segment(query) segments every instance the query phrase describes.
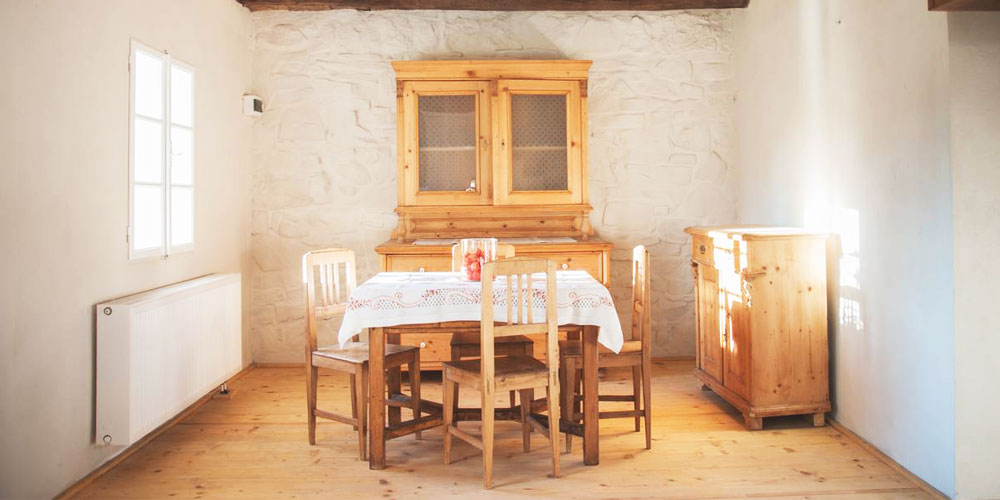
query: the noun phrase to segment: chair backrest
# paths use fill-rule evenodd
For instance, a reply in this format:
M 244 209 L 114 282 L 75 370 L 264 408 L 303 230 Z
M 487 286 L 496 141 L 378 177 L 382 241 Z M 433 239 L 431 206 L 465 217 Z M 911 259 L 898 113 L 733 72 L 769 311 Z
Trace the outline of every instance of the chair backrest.
M 452 257 L 451 264 L 452 272 L 460 272 L 464 256 L 461 255 L 460 245 L 456 243 L 452 245 L 451 253 Z M 513 244 L 497 244 L 497 260 L 502 260 L 515 257 L 515 248 Z
M 483 267 L 481 279 L 482 287 L 481 332 L 481 364 L 483 381 L 493 380 L 494 366 L 494 341 L 496 337 L 545 333 L 547 362 L 551 372 L 558 367 L 558 336 L 556 278 L 556 267 L 554 261 L 543 259 L 521 258 L 511 258 L 487 263 Z M 531 276 L 536 273 L 545 273 L 544 316 L 534 311 L 538 296 Z M 506 296 L 506 324 L 498 325 L 494 299 L 502 300 Z M 506 288 L 503 293 L 495 296 L 494 289 L 499 286 Z
M 352 250 L 339 248 L 330 248 L 311 251 L 303 255 L 302 262 L 303 281 L 305 289 L 306 312 L 307 355 L 317 348 L 316 319 L 317 312 L 324 314 L 342 313 L 346 308 L 347 301 L 351 292 L 356 286 L 356 270 L 355 255 Z M 343 280 L 340 276 L 343 269 Z
M 641 340 L 643 350 L 651 349 L 650 326 L 651 317 L 650 306 L 651 299 L 650 295 L 649 252 L 642 244 L 633 248 L 632 271 L 632 307 L 631 340 Z

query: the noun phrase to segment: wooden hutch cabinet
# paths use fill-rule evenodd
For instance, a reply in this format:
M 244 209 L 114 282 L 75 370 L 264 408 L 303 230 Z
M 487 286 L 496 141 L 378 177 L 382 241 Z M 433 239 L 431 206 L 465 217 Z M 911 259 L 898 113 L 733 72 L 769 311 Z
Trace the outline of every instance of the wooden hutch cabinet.
M 761 429 L 763 417 L 812 413 L 815 426 L 824 425 L 824 413 L 830 411 L 828 371 L 826 252 L 827 236 L 795 229 L 749 226 L 745 227 L 690 227 L 685 231 L 692 235 L 692 265 L 696 282 L 697 376 L 704 384 L 738 409 L 751 429 Z
M 461 237 L 496 237 L 515 246 L 515 255 L 555 259 L 560 269 L 583 269 L 608 286 L 611 244 L 595 238 L 590 222 L 587 183 L 587 75 L 591 62 L 571 60 L 504 60 L 496 61 L 393 61 L 397 79 L 397 114 L 398 224 L 389 241 L 376 247 L 383 271 L 450 271 L 452 244 Z M 439 369 L 442 361 L 450 359 L 450 334 L 426 333 L 399 340 L 403 343 L 422 346 L 422 366 L 426 369 Z M 536 341 L 536 353 L 541 352 L 541 343 Z

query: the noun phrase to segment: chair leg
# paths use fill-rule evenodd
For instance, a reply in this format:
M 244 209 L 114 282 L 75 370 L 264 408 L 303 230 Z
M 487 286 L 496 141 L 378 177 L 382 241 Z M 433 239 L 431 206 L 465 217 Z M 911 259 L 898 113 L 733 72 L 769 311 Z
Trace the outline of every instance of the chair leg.
M 533 344 L 523 344 L 522 347 L 522 354 L 526 356 L 533 356 Z M 512 410 L 515 406 L 515 395 L 518 391 L 511 390 L 509 396 L 510 403 L 510 407 Z M 530 399 L 529 401 L 529 413 L 530 411 Z M 522 406 L 523 404 L 523 398 L 522 400 Z
M 551 448 L 553 472 L 552 477 L 559 478 L 559 431 L 560 425 L 559 396 L 560 392 L 559 383 L 555 373 L 549 373 L 549 383 L 546 389 L 547 397 L 549 420 L 549 439 Z
M 645 426 L 646 449 L 651 449 L 651 376 L 652 372 L 651 359 L 651 353 L 645 351 L 642 358 L 642 378 L 643 400 L 643 407 Z
M 419 350 L 413 350 L 413 357 L 408 366 L 408 371 L 411 393 L 411 406 L 414 420 L 421 418 L 421 397 L 420 380 L 421 376 L 420 367 L 420 355 Z M 420 440 L 422 436 L 422 432 L 415 432 L 415 439 Z
M 318 369 L 307 360 L 307 375 L 306 379 L 307 391 L 308 439 L 310 445 L 315 445 L 316 423 L 316 417 L 315 412 L 317 401 Z M 307 355 L 311 358 L 311 352 Z
M 641 387 L 642 371 L 641 366 L 632 366 L 632 373 L 633 393 L 632 393 L 634 408 L 635 411 L 639 411 L 641 408 L 640 393 Z M 640 417 L 636 416 L 634 420 L 634 428 L 635 432 L 640 431 Z
M 459 394 L 459 384 L 455 383 L 457 384 L 453 384 L 454 388 L 452 402 L 454 412 L 457 413 L 459 408 L 460 395 Z M 460 361 L 462 356 L 461 350 L 452 348 L 451 353 L 451 361 Z
M 531 402 L 533 398 L 533 389 L 523 389 L 519 391 L 520 395 L 520 409 L 522 428 L 522 433 L 523 451 L 526 453 L 530 453 L 530 440 L 531 426 L 528 420 L 531 408 Z
M 575 372 L 574 379 L 574 390 L 576 394 L 583 395 L 583 372 L 582 359 L 575 357 L 574 361 L 578 360 L 581 362 L 573 364 L 573 371 Z M 573 402 L 574 412 L 573 421 L 576 422 L 575 415 L 583 413 L 582 400 L 579 401 L 574 398 Z
M 387 389 L 390 398 L 394 394 L 398 394 L 402 392 L 401 373 L 401 369 L 398 365 L 388 369 Z M 401 408 L 398 406 L 389 406 L 387 409 L 388 421 L 389 425 L 399 424 L 402 421 L 401 416 Z
M 512 391 L 509 391 L 509 407 L 510 409 L 514 409 L 517 405 L 517 401 L 516 396 L 518 391 L 514 390 L 510 390 Z
M 484 488 L 491 489 L 493 485 L 492 477 L 493 461 L 495 392 L 492 388 L 483 387 L 481 392 L 482 424 L 483 464 Z
M 367 376 L 367 364 L 358 364 L 355 368 L 355 374 L 351 374 L 352 386 L 352 405 L 356 410 L 354 416 L 357 423 L 356 427 L 359 439 L 359 454 L 362 461 L 366 460 L 366 443 L 365 420 L 367 415 L 365 402 L 367 395 L 366 384 Z
M 351 404 L 352 418 L 357 419 L 358 417 L 358 409 L 357 400 L 355 396 L 357 388 L 356 381 L 356 374 L 350 374 L 349 378 L 350 382 Z M 359 428 L 355 424 L 352 429 L 356 430 Z
M 443 433 L 443 456 L 445 464 L 451 464 L 451 459 L 452 437 L 450 431 L 453 421 L 455 410 L 453 405 L 457 386 L 456 383 L 448 379 L 447 373 L 443 370 L 442 374 L 443 382 L 443 402 L 442 406 L 443 414 L 443 423 L 442 427 Z
M 575 358 L 568 357 L 563 360 L 560 370 L 562 376 L 561 411 L 564 415 L 563 418 L 572 422 L 575 409 L 575 385 L 573 381 L 575 377 L 576 369 L 576 363 Z M 572 435 L 567 433 L 565 437 L 565 453 L 571 453 L 572 449 Z

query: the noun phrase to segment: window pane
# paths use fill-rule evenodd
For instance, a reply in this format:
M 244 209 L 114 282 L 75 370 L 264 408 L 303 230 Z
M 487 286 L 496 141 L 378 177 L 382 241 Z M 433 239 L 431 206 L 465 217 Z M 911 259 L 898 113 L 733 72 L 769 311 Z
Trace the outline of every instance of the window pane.
M 193 227 L 194 223 L 193 216 L 194 205 L 193 192 L 193 188 L 187 187 L 181 188 L 175 187 L 171 189 L 171 246 L 178 246 L 193 243 Z
M 419 164 L 419 182 L 421 191 L 464 191 L 472 187 L 476 178 L 476 146 L 475 95 L 459 95 L 451 96 L 420 96 L 418 102 Z
M 134 177 L 136 182 L 143 182 L 160 183 L 162 174 L 162 123 L 136 117 L 133 132 Z
M 135 54 L 134 82 L 134 110 L 136 114 L 154 118 L 162 119 L 163 105 L 163 62 L 159 59 L 143 52 L 137 50 Z
M 133 212 L 133 246 L 137 250 L 156 248 L 162 246 L 163 227 L 162 223 L 163 219 L 161 191 L 161 186 L 155 186 L 135 185 L 134 189 Z
M 193 185 L 193 160 L 192 141 L 193 135 L 191 130 L 183 127 L 173 126 L 171 130 L 171 182 L 175 185 Z
M 171 110 L 171 122 L 176 124 L 185 125 L 189 127 L 193 126 L 193 74 L 189 71 L 176 66 L 171 66 L 171 98 L 170 102 Z
M 568 183 L 568 161 L 566 119 L 566 97 L 562 95 L 513 95 L 511 102 L 513 191 L 566 190 Z

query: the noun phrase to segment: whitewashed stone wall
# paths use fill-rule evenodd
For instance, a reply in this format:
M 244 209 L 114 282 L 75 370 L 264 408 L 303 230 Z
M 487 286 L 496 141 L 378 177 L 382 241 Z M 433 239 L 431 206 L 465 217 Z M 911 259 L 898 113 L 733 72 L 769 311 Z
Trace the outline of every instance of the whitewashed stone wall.
M 729 168 L 735 151 L 732 11 L 697 11 L 650 13 L 522 13 L 411 11 L 254 12 L 254 90 L 264 98 L 265 111 L 256 124 L 253 175 L 253 203 L 251 337 L 254 359 L 259 362 L 300 362 L 303 358 L 303 304 L 299 257 L 309 249 L 336 245 L 357 251 L 361 281 L 379 270 L 374 247 L 387 239 L 396 222 L 395 86 L 391 60 L 486 58 L 565 58 L 594 60 L 589 87 L 590 183 L 593 224 L 600 236 L 616 244 L 612 266 L 614 299 L 623 305 L 630 295 L 630 247 L 645 243 L 652 252 L 653 328 L 656 356 L 694 355 L 693 281 L 688 266 L 690 251 L 683 229 L 687 225 L 732 222 L 735 218 L 735 177 Z

